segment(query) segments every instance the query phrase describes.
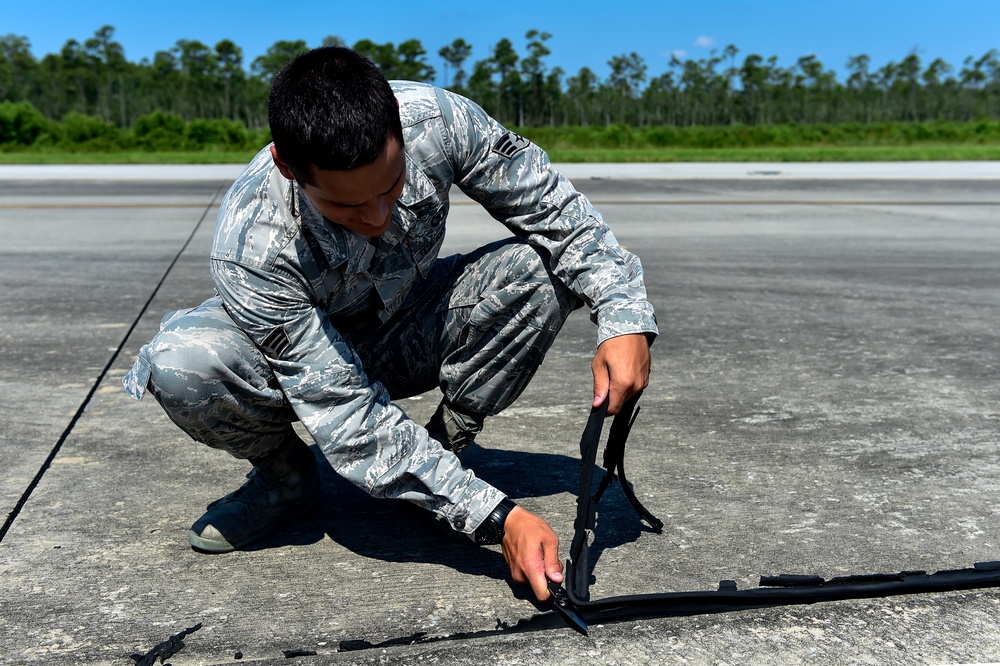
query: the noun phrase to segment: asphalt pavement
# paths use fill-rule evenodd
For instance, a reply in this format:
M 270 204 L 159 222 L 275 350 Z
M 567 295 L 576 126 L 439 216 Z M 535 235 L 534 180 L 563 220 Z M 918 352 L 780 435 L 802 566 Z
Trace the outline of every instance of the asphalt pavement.
M 1000 590 L 992 588 L 601 624 L 582 637 L 511 581 L 499 551 L 445 541 L 404 506 L 368 498 L 326 468 L 323 506 L 249 551 L 210 556 L 192 551 L 184 535 L 207 503 L 241 484 L 248 465 L 186 439 L 150 398 L 136 404 L 120 389 L 120 378 L 167 311 L 196 304 L 212 292 L 206 260 L 219 200 L 240 167 L 0 167 L 0 461 L 0 664 L 133 664 L 137 663 L 254 664 L 954 664 L 1000 662 Z M 662 331 L 653 348 L 653 379 L 632 432 L 626 462 L 630 482 L 643 503 L 666 524 L 661 536 L 643 528 L 618 488 L 602 498 L 592 552 L 594 598 L 637 593 L 715 589 L 723 578 L 753 588 L 760 576 L 787 573 L 824 576 L 960 568 L 1000 559 L 998 440 L 1000 436 L 1000 163 L 903 165 L 566 165 L 565 170 L 602 211 L 622 244 L 641 257 Z M 518 404 L 494 418 L 464 460 L 480 475 L 550 521 L 567 551 L 573 532 L 580 438 L 589 410 L 595 328 L 584 312 L 576 312 Z M 475 204 L 455 196 L 445 252 L 461 252 L 507 234 Z M 399 402 L 414 419 L 426 421 L 438 400 L 431 394 Z

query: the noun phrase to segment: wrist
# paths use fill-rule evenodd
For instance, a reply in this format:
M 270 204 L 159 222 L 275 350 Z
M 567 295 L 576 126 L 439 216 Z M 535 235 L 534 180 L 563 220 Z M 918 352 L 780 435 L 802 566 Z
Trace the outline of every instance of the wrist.
M 506 520 L 511 511 L 519 505 L 509 498 L 504 498 L 493 510 L 474 532 L 473 537 L 474 542 L 479 545 L 496 545 L 502 543 L 505 532 L 504 528 Z

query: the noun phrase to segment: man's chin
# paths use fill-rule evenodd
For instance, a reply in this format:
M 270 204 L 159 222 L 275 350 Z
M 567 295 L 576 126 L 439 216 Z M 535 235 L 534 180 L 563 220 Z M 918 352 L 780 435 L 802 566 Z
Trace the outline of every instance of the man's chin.
M 376 238 L 385 232 L 388 228 L 391 222 L 391 220 L 379 226 L 371 226 L 354 224 L 348 225 L 338 225 L 347 229 L 353 233 L 368 238 Z
M 359 235 L 369 238 L 376 238 L 383 234 L 387 229 L 388 225 L 384 226 L 370 229 L 356 230 Z

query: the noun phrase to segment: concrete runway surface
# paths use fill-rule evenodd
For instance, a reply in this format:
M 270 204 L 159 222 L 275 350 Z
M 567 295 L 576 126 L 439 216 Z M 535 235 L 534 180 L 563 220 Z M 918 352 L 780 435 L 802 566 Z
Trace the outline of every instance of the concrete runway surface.
M 505 630 L 540 613 L 510 581 L 499 550 L 447 543 L 396 504 L 369 499 L 327 470 L 324 506 L 250 551 L 207 557 L 188 548 L 184 533 L 206 504 L 242 483 L 246 464 L 187 440 L 149 399 L 134 404 L 118 382 L 166 311 L 196 304 L 211 292 L 206 259 L 219 200 L 240 167 L 0 167 L 0 388 L 0 518 L 9 520 L 0 544 L 0 664 L 130 664 L 191 627 L 172 664 L 670 664 L 949 664 L 1000 661 L 1000 589 L 610 623 L 581 636 L 548 616 Z M 663 536 L 643 529 L 617 487 L 602 500 L 595 544 L 594 598 L 630 593 L 712 589 L 724 578 L 752 588 L 761 574 L 797 573 L 823 576 L 957 568 L 1000 558 L 998 441 L 1000 437 L 1000 166 L 987 163 L 902 165 L 566 165 L 579 188 L 596 202 L 622 243 L 641 257 L 663 332 L 653 348 L 653 383 L 644 395 L 625 464 L 641 501 L 667 524 Z M 589 409 L 595 328 L 581 311 L 571 319 L 522 399 L 493 420 L 465 459 L 476 472 L 549 520 L 562 539 L 564 558 L 572 535 L 580 437 Z M 450 217 L 446 252 L 466 250 L 507 234 L 477 206 L 457 196 Z M 428 418 L 438 399 L 432 394 L 399 403 L 418 421 Z M 338 653 L 340 641 L 366 641 L 376 648 Z

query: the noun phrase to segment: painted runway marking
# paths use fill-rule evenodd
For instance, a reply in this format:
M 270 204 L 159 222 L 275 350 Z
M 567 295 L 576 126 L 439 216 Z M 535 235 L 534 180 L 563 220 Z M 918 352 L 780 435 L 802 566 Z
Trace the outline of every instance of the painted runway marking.
M 166 204 L 144 203 L 86 203 L 64 204 L 0 204 L 0 209 L 6 210 L 25 209 L 120 209 L 135 208 L 154 209 L 177 208 L 194 208 L 203 209 L 206 205 L 204 201 L 195 203 L 174 203 Z M 219 208 L 220 203 L 209 203 L 209 207 Z

